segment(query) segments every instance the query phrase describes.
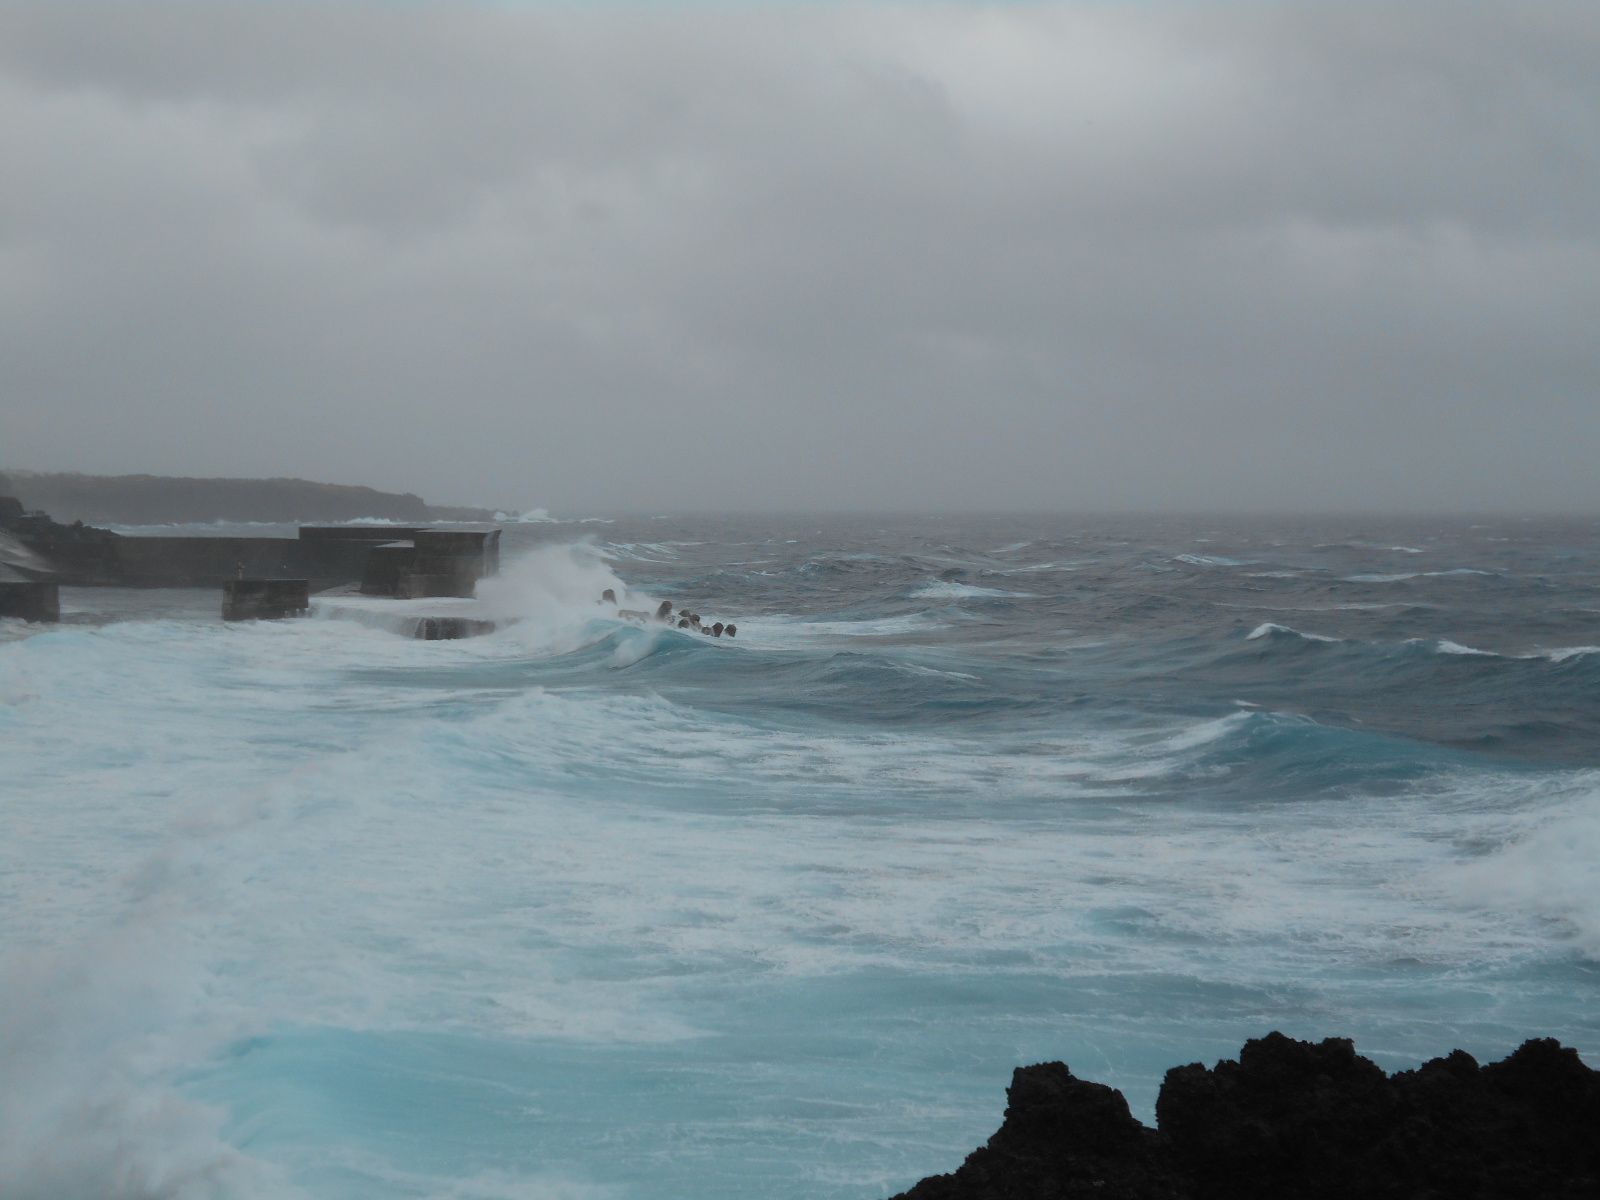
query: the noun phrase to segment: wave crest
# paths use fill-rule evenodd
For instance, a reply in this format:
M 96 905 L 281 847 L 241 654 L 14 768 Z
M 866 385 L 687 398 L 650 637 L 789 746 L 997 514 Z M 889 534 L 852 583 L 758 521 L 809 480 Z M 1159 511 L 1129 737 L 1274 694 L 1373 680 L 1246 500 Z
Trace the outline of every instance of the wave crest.
M 1267 622 L 1259 625 L 1246 636 L 1246 640 L 1257 640 L 1277 637 L 1294 638 L 1310 642 L 1327 643 L 1339 642 L 1344 639 L 1319 634 L 1303 632 L 1282 624 Z

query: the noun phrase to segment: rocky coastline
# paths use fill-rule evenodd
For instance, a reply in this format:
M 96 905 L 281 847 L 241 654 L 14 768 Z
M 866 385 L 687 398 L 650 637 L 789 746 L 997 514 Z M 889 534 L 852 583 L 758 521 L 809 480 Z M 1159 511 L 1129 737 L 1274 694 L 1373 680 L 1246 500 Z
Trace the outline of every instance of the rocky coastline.
M 1483 1066 L 1461 1050 L 1390 1077 L 1343 1038 L 1303 1043 L 1276 1033 L 1246 1042 L 1237 1060 L 1174 1067 L 1166 1073 L 1156 1106 L 1157 1129 L 1134 1120 L 1120 1091 L 1078 1078 L 1060 1061 L 1016 1069 L 1002 1126 L 953 1173 L 926 1178 L 894 1200 L 1341 1200 L 1358 1197 L 1376 1200 L 1591 1200 L 1600 1195 L 1600 1073 L 1553 1039 L 1529 1040 L 1503 1061 Z

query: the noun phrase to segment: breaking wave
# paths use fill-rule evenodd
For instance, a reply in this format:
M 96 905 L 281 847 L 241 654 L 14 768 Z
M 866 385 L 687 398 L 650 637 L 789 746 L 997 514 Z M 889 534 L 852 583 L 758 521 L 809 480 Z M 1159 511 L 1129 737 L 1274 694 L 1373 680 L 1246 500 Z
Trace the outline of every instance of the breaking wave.
M 1268 622 L 1258 626 L 1245 636 L 1247 640 L 1256 640 L 1278 636 L 1291 637 L 1314 642 L 1330 643 L 1342 640 L 1331 636 L 1303 632 L 1284 625 Z

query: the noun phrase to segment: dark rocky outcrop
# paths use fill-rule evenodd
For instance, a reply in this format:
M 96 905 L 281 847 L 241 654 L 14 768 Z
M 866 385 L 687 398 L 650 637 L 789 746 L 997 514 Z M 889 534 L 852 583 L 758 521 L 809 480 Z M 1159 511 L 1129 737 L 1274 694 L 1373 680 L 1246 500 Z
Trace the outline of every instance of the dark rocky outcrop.
M 62 573 L 62 563 L 67 562 L 81 574 L 92 579 L 111 578 L 118 534 L 89 526 L 80 521 L 64 525 L 43 511 L 31 511 L 16 497 L 0 493 L 0 581 L 57 580 Z M 6 485 L 0 476 L 0 489 Z
M 1107 1086 L 1077 1079 L 1063 1063 L 1054 1062 L 1016 1069 L 1009 1091 L 1003 1126 L 953 1174 L 927 1178 L 898 1200 L 1066 1200 L 1081 1197 L 1131 1197 L 1171 1200 L 1190 1195 L 1162 1136 L 1134 1120 L 1121 1093 Z
M 1600 1075 L 1552 1039 L 1528 1041 L 1504 1061 L 1483 1067 L 1461 1050 L 1392 1077 L 1356 1053 L 1350 1040 L 1299 1042 L 1276 1033 L 1245 1043 L 1238 1060 L 1178 1067 L 1167 1072 L 1157 1103 L 1157 1131 L 1133 1120 L 1119 1091 L 1076 1079 L 1062 1062 L 1020 1068 L 1014 1073 L 1002 1128 L 954 1173 L 925 1179 L 897 1200 L 1058 1200 L 1093 1196 L 1106 1200 L 1331 1200 L 1358 1196 L 1378 1200 L 1572 1200 L 1600 1198 Z

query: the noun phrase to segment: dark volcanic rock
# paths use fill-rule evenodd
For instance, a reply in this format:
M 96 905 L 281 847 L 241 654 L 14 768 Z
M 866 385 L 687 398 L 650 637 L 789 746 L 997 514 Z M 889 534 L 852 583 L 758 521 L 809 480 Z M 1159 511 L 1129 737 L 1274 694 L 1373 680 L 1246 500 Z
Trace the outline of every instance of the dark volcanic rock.
M 1166 1076 L 1157 1104 L 1158 1133 L 1133 1121 L 1119 1092 L 1073 1078 L 1060 1062 L 1019 1069 L 1014 1075 L 1005 1123 L 955 1174 L 928 1178 L 903 1196 L 908 1200 L 1049 1200 L 1090 1195 L 1135 1200 L 1267 1200 L 1363 1197 L 1417 1200 L 1573 1200 L 1600 1197 L 1600 1074 L 1553 1040 L 1528 1041 L 1505 1061 L 1482 1068 L 1461 1050 L 1390 1078 L 1342 1038 L 1307 1044 L 1276 1033 L 1245 1043 L 1238 1060 L 1173 1068 Z
M 1096 1197 L 1106 1200 L 1172 1200 L 1189 1195 L 1170 1166 L 1161 1136 L 1134 1120 L 1121 1093 L 1107 1086 L 1075 1078 L 1064 1063 L 1055 1062 L 1016 1069 L 1008 1094 L 1004 1124 L 984 1147 L 972 1153 L 954 1174 L 927 1178 L 903 1195 L 902 1200 L 1002 1200 Z
M 1355 1053 L 1351 1041 L 1331 1038 L 1319 1044 L 1299 1042 L 1275 1033 L 1246 1043 L 1238 1061 L 1225 1060 L 1209 1071 L 1198 1063 L 1168 1071 L 1156 1104 L 1157 1123 L 1193 1174 L 1197 1196 L 1278 1197 L 1294 1186 L 1302 1196 L 1349 1195 L 1342 1188 L 1350 1155 L 1378 1144 L 1396 1116 L 1397 1100 L 1382 1069 Z

